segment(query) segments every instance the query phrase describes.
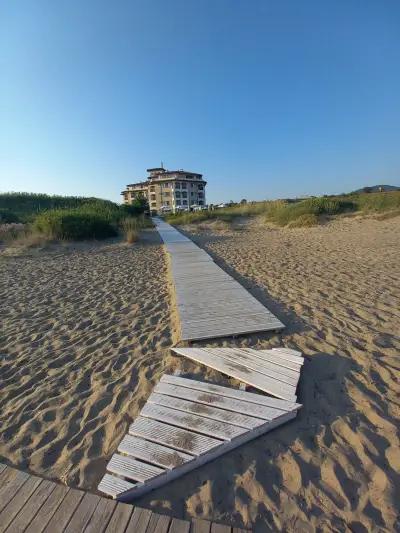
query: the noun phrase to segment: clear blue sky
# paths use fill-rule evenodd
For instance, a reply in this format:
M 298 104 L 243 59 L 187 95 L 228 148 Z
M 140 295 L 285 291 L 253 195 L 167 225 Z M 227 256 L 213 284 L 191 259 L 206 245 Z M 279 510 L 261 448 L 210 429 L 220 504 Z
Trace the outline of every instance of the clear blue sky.
M 183 168 L 203 173 L 208 181 L 208 201 L 275 198 L 308 194 L 338 193 L 375 183 L 400 184 L 400 4 L 399 0 L 108 0 L 3 0 L 0 5 L 0 191 L 26 191 L 97 196 L 118 201 L 124 185 L 144 176 L 146 167 L 158 166 L 162 159 L 168 168 Z

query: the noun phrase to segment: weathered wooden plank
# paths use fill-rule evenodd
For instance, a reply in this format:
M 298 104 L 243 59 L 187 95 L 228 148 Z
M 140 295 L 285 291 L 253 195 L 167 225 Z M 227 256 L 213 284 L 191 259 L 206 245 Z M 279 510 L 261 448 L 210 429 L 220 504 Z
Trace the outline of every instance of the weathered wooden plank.
M 211 533 L 231 533 L 232 529 L 231 526 L 224 525 L 215 523 L 213 523 L 211 527 Z
M 131 483 L 116 476 L 111 475 L 106 473 L 103 477 L 98 487 L 99 491 L 112 497 L 112 498 L 116 498 L 120 494 L 128 490 L 133 489 L 134 485 Z
M 212 355 L 206 351 L 201 349 L 181 348 L 174 348 L 175 352 L 180 354 L 197 362 L 203 364 L 255 387 L 274 396 L 291 401 L 296 401 L 296 387 L 290 385 L 282 382 L 250 369 L 248 366 L 228 360 L 218 355 Z
M 38 486 L 42 481 L 40 478 L 33 476 L 29 476 L 27 480 L 21 486 L 18 491 L 16 491 L 12 498 L 8 503 L 3 509 L 0 514 L 0 530 L 1 532 L 6 530 L 8 526 L 13 520 L 24 506 L 26 502 L 34 492 Z
M 70 489 L 62 485 L 54 484 L 55 488 L 39 510 L 36 515 L 26 529 L 26 533 L 41 533 L 45 528 L 51 519 L 63 500 Z
M 0 473 L 1 473 L 7 468 L 5 464 L 0 463 Z
M 160 422 L 139 416 L 129 428 L 129 433 L 135 436 L 139 436 L 157 443 L 197 456 L 202 454 L 222 443 L 220 440 L 170 426 Z
M 165 515 L 161 515 L 153 512 L 150 518 L 150 520 L 145 533 L 168 533 L 169 527 L 171 520 L 171 518 Z
M 227 412 L 232 412 L 255 417 L 264 420 L 272 420 L 274 417 L 282 415 L 282 411 L 268 406 L 254 404 L 241 399 L 230 398 L 222 396 L 209 392 L 197 391 L 163 382 L 160 382 L 155 388 L 155 393 L 193 401 L 207 406 L 211 405 L 217 408 L 223 409 Z M 254 424 L 253 427 L 255 427 L 259 424 Z
M 25 531 L 26 527 L 30 524 L 44 503 L 57 486 L 54 482 L 43 480 L 42 481 L 28 500 L 23 502 L 23 506 L 18 514 L 9 526 L 6 533 L 20 533 L 21 531 Z M 0 527 L 0 531 L 3 526 L 4 524 Z
M 106 528 L 116 508 L 117 502 L 113 500 L 101 499 L 89 521 L 85 529 L 85 533 L 99 533 L 103 532 Z
M 64 531 L 64 533 L 78 533 L 76 532 L 84 531 L 101 499 L 99 496 L 86 492 L 72 516 L 67 526 Z
M 229 416 L 229 423 L 244 428 L 251 429 L 260 424 L 260 419 L 253 416 L 244 415 L 233 410 L 228 411 L 222 408 L 218 408 L 210 405 L 205 402 L 201 403 L 196 402 L 157 393 L 154 392 L 149 398 L 148 402 L 168 407 L 188 413 L 197 414 L 215 420 L 222 421 L 226 421 Z M 188 393 L 187 389 L 183 389 L 184 394 Z
M 14 469 L 6 466 L 2 471 L 0 474 L 0 493 L 1 493 L 5 486 L 5 485 L 9 483 L 11 479 L 13 479 L 17 474 L 17 470 Z
M 67 525 L 79 504 L 83 497 L 85 492 L 81 491 L 72 489 L 67 493 L 59 506 L 46 526 L 44 530 L 47 533 L 52 533 L 64 531 L 64 529 Z
M 249 324 L 238 326 L 231 326 L 227 325 L 219 327 L 215 326 L 211 331 L 211 328 L 192 328 L 181 332 L 181 339 L 187 341 L 205 340 L 215 338 L 235 336 L 266 331 L 277 331 L 283 327 L 277 322 L 270 322 L 266 321 L 264 325 L 247 323 Z
M 183 520 L 175 518 L 173 518 L 170 526 L 169 533 L 189 533 L 190 529 L 190 522 Z
M 126 529 L 126 533 L 145 533 L 151 517 L 152 512 L 150 510 L 138 507 L 135 507 L 130 520 Z
M 288 384 L 297 387 L 298 382 L 300 375 L 299 370 L 293 370 L 268 362 L 256 357 L 252 354 L 241 353 L 240 351 L 232 348 L 201 348 L 212 355 L 216 355 L 226 359 L 226 360 L 236 362 L 244 365 L 251 369 L 277 380 Z
M 229 424 L 229 412 L 226 413 L 226 422 L 212 420 L 196 414 L 192 414 L 155 404 L 147 403 L 143 408 L 141 412 L 141 416 L 164 422 L 168 424 L 209 436 L 219 438 L 225 440 L 230 440 L 244 432 L 247 429 Z
M 202 392 L 211 393 L 228 398 L 240 400 L 247 402 L 274 408 L 283 411 L 290 411 L 294 409 L 299 409 L 302 405 L 296 403 L 274 398 L 261 394 L 248 392 L 243 390 L 201 381 L 189 379 L 179 376 L 164 374 L 160 380 L 160 384 L 164 383 Z M 258 415 L 254 410 L 254 406 L 251 406 L 253 416 L 258 416 L 268 419 L 268 416 Z M 158 384 L 154 390 L 158 389 Z M 192 399 L 189 395 L 188 399 Z
M 211 522 L 207 520 L 195 518 L 192 521 L 191 529 L 191 533 L 210 533 L 211 526 Z
M 127 525 L 133 512 L 134 508 L 133 506 L 125 503 L 118 502 L 105 531 L 105 533 L 125 533 Z
M 296 410 L 292 412 L 286 413 L 277 418 L 272 421 L 265 421 L 265 423 L 236 437 L 230 441 L 221 441 L 222 443 L 211 448 L 206 452 L 193 458 L 193 460 L 176 467 L 174 470 L 165 470 L 163 474 L 152 478 L 143 483 L 138 483 L 131 489 L 117 496 L 120 501 L 130 501 L 134 498 L 141 496 L 154 489 L 159 487 L 172 480 L 206 463 L 211 461 L 238 446 L 261 435 L 290 420 L 296 416 Z M 173 428 L 173 430 L 181 430 L 178 428 Z
M 184 453 L 161 445 L 156 443 L 152 442 L 130 435 L 126 435 L 118 447 L 118 451 L 136 458 L 167 469 L 171 469 L 185 462 L 192 460 L 193 456 Z
M 29 475 L 23 472 L 17 471 L 13 469 L 7 469 L 6 473 L 8 474 L 6 480 L 0 488 L 0 510 L 1 512 L 17 493 L 19 490 L 28 479 Z
M 281 348 L 273 348 L 271 349 L 275 352 L 282 352 L 287 354 L 288 355 L 293 355 L 299 357 L 303 357 L 303 354 L 297 350 L 293 350 L 292 348 L 286 348 L 283 346 L 279 347 Z
M 276 356 L 273 351 L 269 350 L 254 350 L 245 348 L 241 348 L 240 351 L 252 354 L 256 357 L 261 359 L 275 364 L 281 366 L 292 369 L 293 370 L 300 371 L 303 364 L 303 360 L 298 357 L 298 361 L 293 361 L 289 360 L 285 357 L 286 358 L 278 357 Z
M 128 456 L 123 456 L 119 454 L 114 454 L 106 467 L 108 471 L 132 480 L 142 482 L 146 481 L 163 473 L 165 470 L 161 468 L 138 461 L 135 459 Z

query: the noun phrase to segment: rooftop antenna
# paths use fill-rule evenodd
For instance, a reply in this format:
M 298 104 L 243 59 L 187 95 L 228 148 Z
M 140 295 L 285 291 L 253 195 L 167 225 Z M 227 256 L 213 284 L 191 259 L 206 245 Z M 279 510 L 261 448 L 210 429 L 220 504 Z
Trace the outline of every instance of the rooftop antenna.
M 163 162 L 162 160 L 161 163 L 161 168 L 164 169 Z

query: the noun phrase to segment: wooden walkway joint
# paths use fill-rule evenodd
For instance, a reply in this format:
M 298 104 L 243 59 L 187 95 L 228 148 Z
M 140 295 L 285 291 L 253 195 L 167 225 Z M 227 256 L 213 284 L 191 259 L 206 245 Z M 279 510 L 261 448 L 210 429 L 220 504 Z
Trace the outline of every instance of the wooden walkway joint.
M 173 352 L 219 371 L 224 374 L 237 379 L 268 394 L 293 402 L 297 401 L 296 391 L 303 362 L 302 353 L 295 350 L 284 348 L 274 348 L 270 350 L 258 350 L 247 348 L 196 348 L 190 347 L 188 348 L 172 348 Z

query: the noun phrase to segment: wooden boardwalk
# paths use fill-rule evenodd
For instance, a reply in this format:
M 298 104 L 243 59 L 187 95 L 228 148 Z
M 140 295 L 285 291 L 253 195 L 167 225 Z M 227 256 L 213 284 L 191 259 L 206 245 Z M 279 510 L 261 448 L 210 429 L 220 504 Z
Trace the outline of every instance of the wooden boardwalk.
M 303 362 L 302 352 L 284 348 L 276 348 L 269 350 L 258 350 L 247 348 L 191 348 L 171 348 L 175 353 L 219 371 L 224 374 L 237 379 L 262 391 L 282 399 L 294 402 L 297 400 L 296 391 Z
M 108 471 L 98 487 L 100 491 L 121 501 L 127 502 L 165 484 L 202 465 L 294 418 L 301 405 L 240 390 L 171 375 L 163 375 L 137 418 L 129 428 L 129 433 L 122 441 L 107 466 Z
M 183 533 L 243 533 L 247 530 L 196 519 L 190 521 L 177 519 L 155 513 L 150 510 L 118 502 L 90 493 L 70 488 L 20 471 L 0 463 L 0 532 L 15 533 L 59 533 L 63 532 L 68 533 Z
M 190 341 L 283 329 L 284 325 L 265 307 L 257 300 L 241 285 L 217 265 L 207 253 L 170 225 L 156 217 L 154 221 L 170 257 L 171 271 L 176 293 L 176 301 L 180 318 L 181 332 L 181 340 Z

